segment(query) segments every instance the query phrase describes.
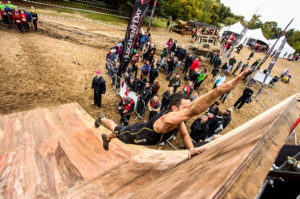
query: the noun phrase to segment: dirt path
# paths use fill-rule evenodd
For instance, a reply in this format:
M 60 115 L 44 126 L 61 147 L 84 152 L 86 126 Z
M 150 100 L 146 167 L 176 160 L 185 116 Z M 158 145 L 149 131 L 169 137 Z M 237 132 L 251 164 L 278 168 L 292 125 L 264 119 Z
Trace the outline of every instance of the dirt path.
M 41 17 L 41 32 L 37 33 L 18 34 L 15 29 L 11 30 L 1 27 L 0 32 L 0 75 L 0 114 L 4 114 L 31 109 L 36 107 L 54 105 L 77 101 L 91 116 L 96 117 L 102 111 L 108 114 L 114 121 L 118 122 L 120 118 L 115 106 L 120 100 L 111 89 L 109 77 L 104 73 L 104 77 L 107 83 L 107 92 L 103 100 L 103 108 L 97 111 L 93 105 L 93 93 L 90 86 L 95 70 L 99 68 L 105 71 L 105 56 L 110 47 L 116 42 L 123 38 L 125 32 L 120 30 L 111 28 L 100 24 L 88 22 L 73 22 L 61 19 L 47 18 Z M 300 72 L 299 63 L 292 63 L 282 59 L 279 59 L 271 75 L 279 75 L 285 68 L 291 68 L 293 78 L 290 84 L 284 84 L 280 81 L 273 89 L 265 88 L 280 101 L 299 91 L 300 80 L 299 78 Z M 230 125 L 221 133 L 225 133 L 235 128 L 264 111 L 264 108 L 254 99 L 251 105 L 246 105 L 238 112 L 233 111 L 232 115 L 233 119 Z M 170 34 L 164 29 L 156 29 L 152 29 L 153 39 L 157 44 L 158 49 L 161 49 L 164 45 L 166 38 L 171 37 L 176 38 L 179 42 L 183 42 L 189 45 L 189 40 L 174 33 Z M 225 104 L 221 104 L 221 110 L 223 111 L 227 108 L 232 107 L 235 101 L 241 94 L 245 84 L 241 83 L 229 95 Z M 202 85 L 199 94 L 203 94 L 211 90 L 213 83 L 210 76 Z M 161 88 L 159 92 L 159 97 L 168 88 L 164 72 L 158 78 Z M 240 55 L 236 55 L 238 62 L 241 58 L 245 63 L 250 51 L 244 48 Z M 267 106 L 272 107 L 275 103 L 267 94 L 262 95 Z M 201 69 L 205 67 L 211 72 L 212 66 L 205 62 L 201 62 Z M 195 117 L 187 122 L 188 129 Z M 255 58 L 262 58 L 265 54 L 257 54 Z M 78 62 L 82 65 L 76 65 L 72 62 Z M 176 144 L 180 144 L 180 139 L 177 139 Z M 227 80 L 233 78 L 233 76 L 228 76 Z M 47 10 L 50 14 L 56 12 Z M 163 37 L 157 37 L 154 35 L 160 35 Z M 264 65 L 265 69 L 269 62 Z M 254 62 L 254 57 L 250 62 Z M 131 118 L 131 123 L 135 121 Z M 87 89 L 85 89 L 86 85 L 87 79 Z

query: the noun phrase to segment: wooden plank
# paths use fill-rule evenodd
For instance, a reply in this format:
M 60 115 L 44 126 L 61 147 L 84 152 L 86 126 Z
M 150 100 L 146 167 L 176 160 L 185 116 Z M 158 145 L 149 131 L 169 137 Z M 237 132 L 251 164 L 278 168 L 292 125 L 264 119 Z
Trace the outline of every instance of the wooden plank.
M 126 145 L 114 139 L 110 146 L 110 151 L 104 151 L 102 147 L 101 134 L 110 132 L 102 126 L 98 129 L 93 128 L 94 120 L 76 103 L 47 108 L 41 108 L 30 111 L 2 116 L 0 118 L 0 195 L 5 199 L 26 198 L 72 198 L 76 199 L 95 198 L 209 198 L 249 198 L 253 198 L 288 134 L 294 120 L 300 112 L 299 102 L 295 103 L 295 95 L 245 124 L 205 146 L 208 150 L 187 162 L 187 151 L 160 151 L 148 149 L 142 146 Z

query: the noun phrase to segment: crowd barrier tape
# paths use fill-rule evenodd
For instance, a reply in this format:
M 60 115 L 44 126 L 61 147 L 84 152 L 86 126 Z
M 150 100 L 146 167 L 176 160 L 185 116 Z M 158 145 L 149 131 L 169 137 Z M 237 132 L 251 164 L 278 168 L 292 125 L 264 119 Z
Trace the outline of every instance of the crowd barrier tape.
M 89 19 L 77 19 L 73 18 L 59 17 L 48 15 L 41 14 L 38 16 L 41 16 L 47 18 L 54 18 L 66 20 L 73 21 L 89 22 L 91 22 L 96 23 L 107 26 L 117 29 L 122 30 L 126 30 L 126 28 L 124 28 L 117 26 L 109 24 L 107 24 L 102 22 Z
M 61 6 L 59 5 L 46 3 L 33 1 L 29 0 L 22 0 L 22 1 L 30 3 L 32 3 L 36 4 L 49 6 L 54 7 L 66 9 L 68 9 L 82 11 L 93 13 L 100 14 L 104 15 L 113 16 L 125 19 L 130 19 L 129 17 L 117 15 L 113 14 L 105 13 L 97 11 L 88 10 L 84 9 L 76 8 L 65 6 Z
M 76 0 L 76 2 L 73 2 L 77 4 L 91 7 L 104 10 L 118 13 L 122 13 L 120 11 L 107 8 L 98 6 L 94 6 L 97 5 L 101 5 L 99 4 L 95 4 L 91 2 L 79 0 Z
M 43 5 L 60 8 L 67 9 L 71 9 L 76 10 L 83 11 L 100 14 L 112 16 L 114 16 L 126 19 L 130 19 L 131 18 L 112 14 L 111 14 L 94 11 L 82 9 L 76 8 L 68 7 L 52 4 L 47 3 L 39 2 L 28 0 L 20 0 L 25 2 L 32 3 L 42 5 Z M 103 25 L 115 28 L 121 30 L 127 30 L 127 28 L 124 28 L 117 26 L 112 25 L 97 21 L 89 19 L 88 20 L 78 19 L 69 18 L 63 17 L 56 17 L 48 15 L 40 14 L 40 16 L 43 16 L 49 18 L 55 18 L 74 21 L 79 21 L 94 22 Z M 154 35 L 152 34 L 153 37 L 164 38 L 171 38 L 167 36 Z M 185 40 L 190 40 L 190 38 L 181 38 Z

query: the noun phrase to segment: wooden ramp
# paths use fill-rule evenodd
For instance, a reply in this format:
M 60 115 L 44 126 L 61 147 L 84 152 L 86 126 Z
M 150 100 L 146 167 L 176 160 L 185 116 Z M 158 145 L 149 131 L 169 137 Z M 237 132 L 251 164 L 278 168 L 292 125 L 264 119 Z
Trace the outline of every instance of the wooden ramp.
M 101 127 L 97 129 L 93 128 L 94 120 L 76 103 L 68 104 L 50 108 L 40 108 L 26 112 L 0 116 L 0 198 L 6 199 L 25 198 L 23 199 L 44 198 L 92 199 L 101 198 L 152 198 L 250 198 L 254 197 L 267 174 L 277 154 L 284 143 L 289 131 L 300 112 L 300 106 L 296 99 L 300 94 L 291 97 L 250 121 L 217 140 L 204 146 L 209 149 L 191 160 L 187 161 L 187 151 L 163 151 L 153 150 L 140 146 L 126 145 L 116 140 L 111 143 L 109 152 L 102 150 L 101 133 L 110 133 L 107 129 Z

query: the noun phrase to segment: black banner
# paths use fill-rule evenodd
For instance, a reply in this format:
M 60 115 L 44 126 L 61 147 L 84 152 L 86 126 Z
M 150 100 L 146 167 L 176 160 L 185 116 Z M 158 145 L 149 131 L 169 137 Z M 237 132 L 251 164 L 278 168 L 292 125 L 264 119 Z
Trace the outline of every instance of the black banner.
M 149 24 L 147 30 L 147 32 L 149 32 L 151 27 L 152 21 L 154 14 L 156 8 L 157 0 L 155 0 L 154 3 L 153 8 L 151 14 L 150 21 L 149 19 Z
M 259 95 L 262 91 L 262 89 L 265 84 L 265 83 L 273 68 L 278 58 L 281 53 L 284 46 L 286 42 L 286 38 L 285 37 L 282 41 L 281 45 L 280 46 L 276 52 L 267 70 L 264 80 L 258 93 Z
M 126 70 L 131 58 L 133 49 L 143 21 L 146 15 L 150 2 L 150 0 L 135 0 L 135 2 L 132 13 L 126 32 L 124 42 L 124 49 L 122 58 L 122 62 L 120 65 L 119 75 Z

